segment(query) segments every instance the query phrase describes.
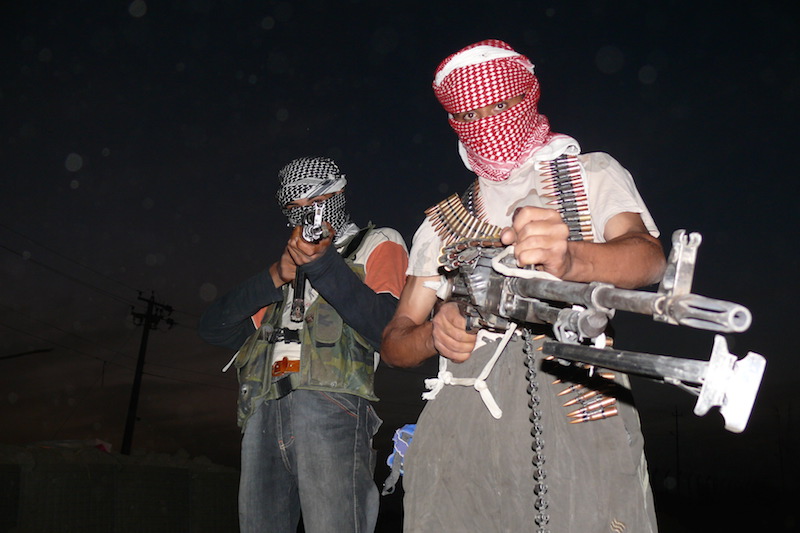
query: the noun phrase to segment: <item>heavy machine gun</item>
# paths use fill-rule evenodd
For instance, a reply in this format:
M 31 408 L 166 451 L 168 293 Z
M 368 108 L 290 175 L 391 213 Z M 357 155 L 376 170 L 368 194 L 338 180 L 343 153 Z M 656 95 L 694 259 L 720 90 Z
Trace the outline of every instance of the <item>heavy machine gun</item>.
M 679 230 L 674 233 L 667 267 L 657 292 L 621 289 L 605 283 L 583 283 L 562 281 L 546 273 L 516 268 L 512 248 L 486 247 L 479 243 L 457 242 L 444 248 L 442 260 L 445 269 L 453 272 L 450 298 L 462 303 L 466 312 L 468 329 L 506 330 L 511 323 L 551 323 L 557 341 L 544 342 L 543 352 L 560 360 L 638 375 L 674 385 L 699 397 L 693 412 L 701 417 L 716 405 L 725 419 L 725 428 L 736 433 L 745 430 L 767 362 L 762 355 L 752 352 L 740 360 L 728 351 L 726 340 L 720 333 L 739 333 L 748 329 L 752 320 L 751 311 L 739 304 L 690 293 L 700 235 Z M 655 321 L 717 332 L 710 358 L 706 361 L 596 347 L 610 320 L 617 310 L 652 315 Z

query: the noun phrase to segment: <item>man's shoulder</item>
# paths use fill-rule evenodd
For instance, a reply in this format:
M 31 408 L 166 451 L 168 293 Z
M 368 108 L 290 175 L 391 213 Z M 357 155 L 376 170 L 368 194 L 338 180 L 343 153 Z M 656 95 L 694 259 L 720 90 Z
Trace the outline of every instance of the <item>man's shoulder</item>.
M 362 239 L 354 255 L 351 256 L 356 263 L 365 263 L 370 256 L 377 250 L 385 251 L 384 255 L 393 256 L 408 254 L 408 249 L 402 236 L 397 230 L 387 227 L 374 228 L 371 224 Z
M 377 246 L 383 242 L 392 242 L 400 244 L 404 247 L 406 246 L 405 241 L 399 231 L 389 227 L 372 227 L 367 233 L 364 238 L 364 244 L 367 245 Z
M 578 155 L 578 159 L 586 170 L 590 172 L 597 172 L 612 169 L 622 168 L 621 164 L 612 156 L 605 152 L 587 152 Z

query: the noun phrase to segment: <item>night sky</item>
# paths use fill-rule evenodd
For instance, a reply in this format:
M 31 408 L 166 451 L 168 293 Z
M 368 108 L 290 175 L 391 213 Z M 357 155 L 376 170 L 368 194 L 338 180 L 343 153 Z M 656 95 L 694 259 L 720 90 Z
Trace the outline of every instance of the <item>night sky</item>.
M 2 18 L 0 241 L 0 443 L 20 445 L 43 441 L 100 438 L 119 451 L 142 332 L 131 317 L 150 295 L 172 308 L 173 324 L 150 332 L 133 449 L 171 453 L 181 449 L 226 465 L 238 465 L 239 433 L 235 423 L 236 378 L 220 372 L 232 353 L 204 344 L 196 335 L 196 321 L 213 298 L 276 261 L 289 233 L 274 200 L 277 170 L 293 158 L 309 155 L 332 156 L 348 176 L 348 206 L 355 222 L 397 227 L 409 243 L 425 208 L 469 184 L 472 178 L 456 154 L 456 139 L 429 87 L 438 61 L 467 44 L 486 38 L 503 39 L 533 60 L 542 88 L 540 107 L 554 130 L 577 137 L 584 151 L 607 151 L 631 171 L 669 250 L 672 231 L 682 228 L 703 234 L 694 283 L 695 293 L 745 304 L 755 315 L 749 332 L 727 336 L 733 353 L 759 352 L 768 359 L 765 379 L 748 429 L 741 436 L 727 433 L 717 413 L 695 418 L 692 397 L 672 387 L 636 380 L 636 390 L 654 479 L 667 479 L 679 464 L 685 476 L 746 479 L 782 488 L 798 473 L 798 366 L 796 359 L 798 237 L 796 149 L 800 80 L 797 18 L 778 2 L 727 3 L 724 10 L 698 7 L 696 2 L 585 2 L 370 2 L 366 1 L 230 2 L 199 0 L 156 2 L 58 1 L 5 3 Z M 618 348 L 707 359 L 714 335 L 619 313 L 616 322 Z M 383 447 L 393 429 L 416 418 L 423 378 L 434 366 L 408 371 L 380 368 L 378 410 L 386 421 L 378 443 Z

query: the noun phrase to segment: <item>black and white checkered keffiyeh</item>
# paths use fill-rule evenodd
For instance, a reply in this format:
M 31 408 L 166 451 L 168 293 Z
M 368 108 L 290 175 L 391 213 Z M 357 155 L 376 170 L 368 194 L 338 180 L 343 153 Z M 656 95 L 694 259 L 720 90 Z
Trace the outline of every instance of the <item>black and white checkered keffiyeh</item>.
M 288 218 L 290 226 L 302 225 L 309 214 L 313 214 L 314 210 L 313 206 L 297 207 L 287 210 L 286 205 L 294 200 L 311 198 L 343 190 L 347 182 L 344 175 L 333 160 L 323 157 L 303 157 L 292 161 L 280 170 L 278 175 L 280 186 L 276 194 L 276 198 L 283 214 Z M 350 221 L 350 217 L 345 208 L 345 194 L 337 194 L 323 202 L 323 219 L 331 224 L 338 238 L 343 235 L 343 231 Z

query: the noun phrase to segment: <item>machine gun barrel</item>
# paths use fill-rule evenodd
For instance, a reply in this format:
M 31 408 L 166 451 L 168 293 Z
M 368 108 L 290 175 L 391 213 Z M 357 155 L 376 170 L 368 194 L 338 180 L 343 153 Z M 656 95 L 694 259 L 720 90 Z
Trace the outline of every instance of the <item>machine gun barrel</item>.
M 752 320 L 751 312 L 742 305 L 731 302 L 709 298 L 694 294 L 669 295 L 662 293 L 617 288 L 612 285 L 597 282 L 589 283 L 536 279 L 510 278 L 507 287 L 510 292 L 521 297 L 572 303 L 594 308 L 625 311 L 654 316 L 656 320 L 674 323 L 700 329 L 721 332 L 742 332 L 748 329 Z

